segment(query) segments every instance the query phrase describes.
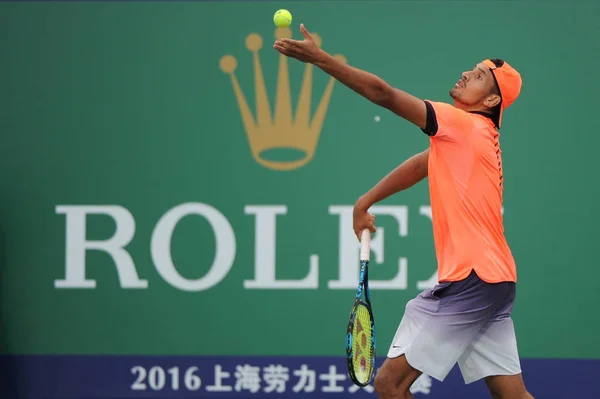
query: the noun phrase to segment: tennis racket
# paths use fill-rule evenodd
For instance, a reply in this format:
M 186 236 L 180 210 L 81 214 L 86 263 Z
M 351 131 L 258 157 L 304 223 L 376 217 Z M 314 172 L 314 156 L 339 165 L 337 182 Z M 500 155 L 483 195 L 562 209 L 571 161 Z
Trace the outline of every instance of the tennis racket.
M 370 252 L 370 231 L 366 229 L 361 232 L 360 263 L 360 267 L 359 282 L 354 302 L 351 311 L 347 329 L 346 342 L 346 350 L 349 375 L 354 384 L 363 387 L 369 384 L 373 378 L 375 366 L 376 343 L 375 324 L 370 299 L 370 293 L 368 283 L 368 268 Z

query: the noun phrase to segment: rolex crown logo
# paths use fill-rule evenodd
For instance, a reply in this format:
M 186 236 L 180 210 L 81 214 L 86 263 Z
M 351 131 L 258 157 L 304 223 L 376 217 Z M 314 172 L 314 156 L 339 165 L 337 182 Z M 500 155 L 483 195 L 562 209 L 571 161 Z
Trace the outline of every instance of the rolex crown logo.
M 304 166 L 313 158 L 331 97 L 334 84 L 334 78 L 329 79 L 313 117 L 311 119 L 311 100 L 313 77 L 313 65 L 306 64 L 295 113 L 293 116 L 287 56 L 279 55 L 279 63 L 274 115 L 272 115 L 258 51 L 263 47 L 263 40 L 259 34 L 253 33 L 246 37 L 246 48 L 252 53 L 254 69 L 254 81 L 256 105 L 256 116 L 252 113 L 236 77 L 237 59 L 228 54 L 220 59 L 220 67 L 223 72 L 229 74 L 253 158 L 260 164 L 268 168 L 281 171 L 294 169 Z M 282 160 L 273 159 L 272 154 L 284 150 L 295 150 L 302 155 L 291 160 Z M 291 38 L 290 28 L 280 28 L 275 31 L 276 38 Z M 312 34 L 317 46 L 321 46 L 321 38 L 316 34 Z M 336 55 L 338 59 L 344 60 L 344 56 Z

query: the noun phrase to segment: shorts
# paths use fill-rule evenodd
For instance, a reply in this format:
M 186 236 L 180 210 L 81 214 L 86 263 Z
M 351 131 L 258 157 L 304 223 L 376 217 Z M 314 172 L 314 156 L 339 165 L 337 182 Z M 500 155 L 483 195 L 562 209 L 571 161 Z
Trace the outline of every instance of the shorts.
M 390 346 L 387 357 L 394 358 L 404 354 L 409 364 L 414 368 L 442 382 L 457 362 L 464 380 L 468 384 L 491 375 L 515 375 L 521 372 L 514 327 L 511 315 L 516 293 L 516 286 L 515 282 L 487 283 L 481 280 L 473 270 L 466 279 L 456 282 L 444 282 L 424 291 L 407 303 L 404 315 Z

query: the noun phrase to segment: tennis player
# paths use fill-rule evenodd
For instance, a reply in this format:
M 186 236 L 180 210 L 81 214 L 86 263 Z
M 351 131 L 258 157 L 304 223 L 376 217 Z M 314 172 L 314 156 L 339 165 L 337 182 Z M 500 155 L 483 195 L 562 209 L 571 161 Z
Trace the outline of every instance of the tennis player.
M 354 206 L 354 229 L 358 238 L 365 227 L 375 233 L 374 216 L 367 212 L 370 206 L 428 177 L 433 221 L 434 242 L 438 264 L 438 284 L 409 301 L 387 354 L 387 358 L 375 376 L 375 388 L 380 398 L 412 398 L 409 389 L 422 372 L 442 382 L 457 362 L 466 384 L 484 379 L 493 398 L 512 399 L 533 399 L 523 383 L 514 327 L 511 314 L 515 299 L 516 269 L 514 260 L 504 235 L 502 215 L 503 172 L 498 133 L 504 112 L 519 96 L 522 83 L 520 74 L 505 61 L 485 59 L 466 71 L 450 91 L 453 104 L 423 100 L 393 87 L 377 76 L 347 65 L 316 46 L 309 32 L 301 25 L 303 40 L 282 39 L 275 41 L 274 48 L 284 55 L 313 64 L 365 98 L 411 122 L 429 136 L 429 148 L 405 161 L 359 199 Z

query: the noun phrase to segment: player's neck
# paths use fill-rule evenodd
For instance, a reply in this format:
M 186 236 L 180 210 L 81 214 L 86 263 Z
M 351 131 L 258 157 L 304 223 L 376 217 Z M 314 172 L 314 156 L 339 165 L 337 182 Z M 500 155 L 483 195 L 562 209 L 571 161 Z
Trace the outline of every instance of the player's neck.
M 477 105 L 470 105 L 462 103 L 456 100 L 454 100 L 454 106 L 457 108 L 467 112 L 476 112 L 487 113 L 490 111 L 484 106 L 479 104 Z

